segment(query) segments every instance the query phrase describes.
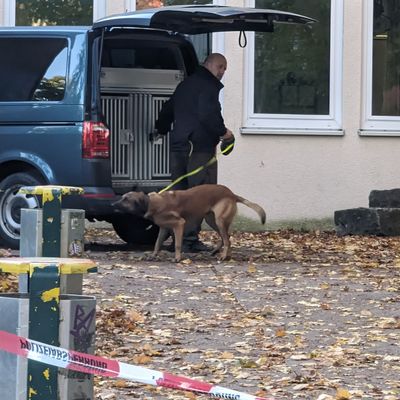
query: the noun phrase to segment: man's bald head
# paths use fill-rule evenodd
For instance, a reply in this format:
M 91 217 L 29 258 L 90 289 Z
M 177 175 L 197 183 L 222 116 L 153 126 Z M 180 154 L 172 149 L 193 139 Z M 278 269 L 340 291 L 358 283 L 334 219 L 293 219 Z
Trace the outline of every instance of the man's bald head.
M 208 69 L 214 76 L 220 80 L 221 80 L 227 68 L 227 61 L 225 57 L 221 54 L 219 53 L 211 53 L 206 59 L 204 62 L 204 67 Z

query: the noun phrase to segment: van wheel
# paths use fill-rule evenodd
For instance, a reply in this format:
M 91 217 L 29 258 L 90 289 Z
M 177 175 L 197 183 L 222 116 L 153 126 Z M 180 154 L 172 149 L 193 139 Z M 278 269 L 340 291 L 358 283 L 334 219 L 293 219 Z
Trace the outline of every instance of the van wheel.
M 27 195 L 18 193 L 19 189 L 24 186 L 36 186 L 44 183 L 33 173 L 21 173 L 23 172 L 10 175 L 0 182 L 0 241 L 7 246 L 13 249 L 17 249 L 19 246 L 20 232 L 20 223 L 21 209 L 26 208 L 35 209 L 40 207 L 40 202 L 37 196 Z
M 154 244 L 158 235 L 159 228 L 150 221 L 133 215 L 117 215 L 119 216 L 114 216 L 111 222 L 116 232 L 121 239 L 126 242 L 132 244 Z

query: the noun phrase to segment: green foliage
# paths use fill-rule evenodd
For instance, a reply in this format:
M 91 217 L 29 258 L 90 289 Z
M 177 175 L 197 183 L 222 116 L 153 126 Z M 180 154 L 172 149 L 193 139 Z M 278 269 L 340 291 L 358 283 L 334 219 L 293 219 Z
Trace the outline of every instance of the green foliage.
M 64 96 L 65 84 L 65 77 L 61 76 L 56 76 L 50 79 L 43 78 L 35 92 L 33 100 L 40 101 L 57 101 L 62 100 Z
M 33 25 L 91 25 L 93 17 L 93 0 L 16 0 L 16 25 L 20 26 Z
M 267 231 L 286 230 L 288 229 L 300 232 L 325 231 L 333 231 L 335 228 L 333 218 L 309 219 L 284 220 L 274 221 L 267 221 L 265 225 L 262 225 L 258 220 L 245 217 L 246 216 L 237 215 L 233 222 L 230 230 L 233 232 L 258 232 Z M 204 222 L 202 226 L 202 230 L 210 230 L 211 228 Z
M 292 12 L 314 18 L 318 21 L 310 26 L 275 24 L 275 33 L 257 33 L 255 45 L 255 112 L 262 113 L 305 114 L 320 114 L 324 115 L 329 113 L 330 44 L 330 22 L 331 0 L 256 0 L 256 7 Z

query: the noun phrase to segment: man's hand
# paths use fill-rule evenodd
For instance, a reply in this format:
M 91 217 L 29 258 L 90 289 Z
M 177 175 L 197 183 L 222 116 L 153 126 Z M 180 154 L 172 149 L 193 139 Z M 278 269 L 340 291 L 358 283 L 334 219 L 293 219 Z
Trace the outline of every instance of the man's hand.
M 156 142 L 159 138 L 160 140 L 161 136 L 156 128 L 155 130 L 154 128 L 154 131 L 149 133 L 149 140 L 152 142 Z
M 221 143 L 220 147 L 222 154 L 227 155 L 231 153 L 232 152 L 235 140 L 235 138 L 231 130 L 227 129 L 225 134 L 221 137 Z M 229 146 L 229 150 L 228 148 Z
M 234 139 L 234 136 L 231 130 L 227 129 L 226 128 L 226 132 L 222 137 L 221 135 L 221 140 L 224 141 L 230 141 Z

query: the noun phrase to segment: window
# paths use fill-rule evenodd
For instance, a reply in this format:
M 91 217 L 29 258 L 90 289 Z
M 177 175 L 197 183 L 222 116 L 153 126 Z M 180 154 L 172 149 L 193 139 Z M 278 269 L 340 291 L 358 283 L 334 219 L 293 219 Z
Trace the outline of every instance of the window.
M 42 0 L 15 0 L 15 20 L 17 26 L 44 25 L 91 25 L 93 20 L 93 0 L 71 0 L 67 1 L 59 0 L 46 1 Z
M 0 64 L 0 74 L 8 79 L 2 80 L 0 88 L 0 101 L 58 101 L 63 99 L 65 90 L 65 86 L 67 59 L 67 40 L 59 38 L 2 38 L 0 41 L 0 54 L 4 55 Z M 35 60 L 34 64 L 31 60 Z
M 53 25 L 91 25 L 93 20 L 96 20 L 105 16 L 107 11 L 106 0 L 35 0 L 4 0 L 4 25 L 8 26 Z M 131 0 L 125 0 L 126 9 L 129 10 Z
M 249 43 L 246 55 L 247 74 L 250 82 L 247 86 L 246 101 L 246 121 L 242 133 L 277 133 L 304 134 L 305 129 L 310 134 L 341 134 L 340 86 L 341 76 L 341 50 L 340 41 L 342 32 L 343 6 L 342 0 L 254 0 L 251 5 L 257 8 L 287 11 L 312 17 L 318 21 L 310 26 L 283 24 L 275 24 L 275 31 L 271 33 L 248 33 Z
M 363 127 L 366 133 L 389 135 L 393 134 L 400 135 L 400 10 L 400 2 L 393 0 L 368 0 L 365 10 L 366 27 L 366 47 L 365 52 L 366 56 L 364 73 L 366 92 L 364 110 L 364 120 Z
M 102 65 L 106 67 L 117 68 L 137 68 L 154 69 L 175 70 L 179 69 L 176 51 L 171 47 L 163 47 L 162 44 L 158 44 L 153 41 L 143 40 L 137 41 L 127 40 L 115 41 L 106 39 L 103 54 Z

